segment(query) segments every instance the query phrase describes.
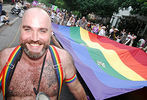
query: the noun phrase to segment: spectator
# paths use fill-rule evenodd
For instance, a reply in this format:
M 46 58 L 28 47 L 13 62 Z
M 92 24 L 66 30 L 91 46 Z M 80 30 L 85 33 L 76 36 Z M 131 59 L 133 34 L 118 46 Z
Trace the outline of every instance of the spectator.
M 99 32 L 98 30 L 99 33 L 101 30 L 101 26 L 102 28 L 103 24 L 98 25 L 99 29 L 98 28 Z
M 119 44 L 120 40 L 121 40 L 119 34 L 116 38 L 116 42 L 118 42 Z
M 64 17 L 63 13 L 60 13 L 59 18 L 59 24 L 62 25 L 63 25 Z
M 87 26 L 86 28 L 87 24 L 87 21 L 84 16 L 83 16 L 79 23 L 79 26 L 85 29 L 87 29 Z
M 124 30 L 124 33 L 122 30 L 121 35 L 122 33 L 120 43 L 124 44 L 126 42 L 127 34 Z
M 134 42 L 134 40 L 138 37 L 136 35 L 132 34 L 131 40 L 129 46 L 132 46 Z
M 52 9 L 51 15 L 51 19 L 53 23 L 57 23 L 56 14 L 57 13 L 53 10 Z
M 109 31 L 109 35 L 110 34 L 114 31 L 115 27 L 113 25 L 112 27 Z
M 97 24 L 94 24 L 92 30 L 93 33 L 98 34 L 98 30 L 99 30 L 98 26 L 95 25 Z
M 75 19 L 73 14 L 69 19 L 67 23 L 67 26 L 74 26 L 75 24 Z
M 90 33 L 91 31 L 91 23 L 92 22 L 88 21 L 87 25 L 87 29 Z
M 1 22 L 5 24 L 6 25 L 10 24 L 9 23 L 9 20 L 8 13 L 4 11 L 3 12 L 1 15 Z M 4 14 L 4 12 L 5 12 L 5 13 Z
M 111 32 L 110 39 L 112 40 L 116 40 L 117 38 L 116 33 L 119 31 L 116 27 L 112 33 Z
M 121 30 L 121 36 L 123 36 L 126 32 L 126 30 L 124 28 L 122 32 Z
M 80 18 L 77 19 L 79 20 L 77 20 L 75 25 L 77 26 L 75 27 L 79 27 Z
M 131 32 L 129 32 L 126 38 L 126 44 L 125 42 L 126 45 L 130 44 L 130 42 L 132 38 Z
M 22 4 L 19 2 L 18 1 L 15 5 L 15 7 L 18 11 L 20 14 L 21 10 Z
M 56 14 L 57 20 L 57 24 L 60 24 L 60 11 L 57 11 L 57 16 Z
M 144 46 L 145 42 L 146 42 L 144 38 L 142 38 L 138 41 L 137 46 L 137 47 L 142 48 Z
M 106 30 L 105 32 L 106 27 L 104 26 L 102 26 L 100 31 L 98 35 L 102 36 L 106 36 Z
M 114 31 L 115 27 L 113 25 L 112 27 L 109 31 L 108 37 L 110 37 L 112 32 Z

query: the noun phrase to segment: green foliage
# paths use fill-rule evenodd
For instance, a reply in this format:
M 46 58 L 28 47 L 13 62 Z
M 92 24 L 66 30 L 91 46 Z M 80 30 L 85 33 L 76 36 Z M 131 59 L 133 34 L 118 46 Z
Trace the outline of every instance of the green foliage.
M 114 13 L 112 12 L 117 12 L 119 7 L 123 0 L 62 0 L 67 4 L 71 11 L 72 10 L 77 10 L 84 15 L 86 15 L 92 12 L 98 15 L 105 16 L 110 16 Z
M 119 8 L 128 8 L 130 6 L 133 8 L 132 13 L 133 14 L 147 15 L 147 0 L 63 0 L 67 6 L 71 10 L 76 10 L 83 14 L 81 15 L 86 15 L 92 12 L 98 15 L 105 16 L 111 16 L 114 12 L 118 12 Z
M 84 16 L 88 15 L 88 14 L 93 12 L 94 14 L 107 17 L 108 16 L 113 16 L 111 15 L 115 12 L 118 12 L 119 8 L 128 8 L 130 6 L 134 9 L 130 12 L 133 14 L 138 14 L 142 15 L 147 16 L 147 0 L 37 0 L 39 1 L 46 4 L 48 6 L 49 4 L 53 4 L 58 6 L 59 8 L 63 8 L 69 10 L 67 11 L 72 11 L 77 13 L 79 15 L 81 12 L 82 16 Z M 31 2 L 34 0 L 28 0 L 27 1 Z M 7 1 L 11 2 L 8 0 L 4 0 L 5 2 Z
M 31 3 L 34 1 L 32 0 L 26 0 Z
M 50 6 L 50 0 L 37 0 L 41 3 L 43 3 L 47 6 Z
M 65 5 L 63 1 L 61 0 L 57 0 L 55 1 L 55 5 L 56 5 L 60 8 L 65 8 Z
M 122 3 L 121 7 L 129 8 L 128 7 L 130 6 L 134 9 L 130 12 L 133 14 L 138 14 L 142 15 L 147 16 L 147 0 L 124 0 L 126 1 Z

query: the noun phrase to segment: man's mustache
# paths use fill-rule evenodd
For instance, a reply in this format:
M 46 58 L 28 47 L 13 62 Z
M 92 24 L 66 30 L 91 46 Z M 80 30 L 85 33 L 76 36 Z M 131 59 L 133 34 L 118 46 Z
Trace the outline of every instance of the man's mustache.
M 27 44 L 25 43 L 31 44 L 35 44 L 44 45 L 46 43 L 42 43 L 44 42 L 37 40 L 39 41 L 35 41 L 29 40 L 31 41 L 23 41 L 22 45 L 23 44 Z

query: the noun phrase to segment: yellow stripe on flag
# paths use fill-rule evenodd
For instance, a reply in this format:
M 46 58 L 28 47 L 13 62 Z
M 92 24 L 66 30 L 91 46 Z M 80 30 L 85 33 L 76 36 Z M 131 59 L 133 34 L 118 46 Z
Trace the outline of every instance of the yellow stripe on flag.
M 133 81 L 145 81 L 145 79 L 129 68 L 123 63 L 117 54 L 114 50 L 111 50 L 103 48 L 100 44 L 93 42 L 90 40 L 88 31 L 80 27 L 80 32 L 81 38 L 87 45 L 87 46 L 92 48 L 99 49 L 101 51 L 108 62 L 113 68 L 115 70 L 122 75 L 127 78 Z

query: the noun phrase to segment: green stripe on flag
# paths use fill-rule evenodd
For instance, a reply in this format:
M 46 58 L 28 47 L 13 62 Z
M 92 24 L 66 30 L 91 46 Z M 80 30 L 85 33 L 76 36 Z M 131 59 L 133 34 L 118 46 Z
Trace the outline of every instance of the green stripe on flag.
M 99 66 L 103 71 L 112 76 L 120 79 L 127 80 L 129 80 L 127 78 L 123 76 L 113 69 L 111 65 L 109 64 L 101 51 L 97 49 L 91 48 L 87 46 L 88 47 L 86 47 L 90 55 L 94 62 L 98 65 L 99 65 Z M 75 41 L 77 43 L 82 44 L 80 45 L 85 45 L 86 46 L 86 43 L 81 39 L 80 32 L 80 27 L 70 27 L 70 35 L 71 39 Z M 101 63 L 101 62 L 105 64 L 104 65 L 102 64 Z

